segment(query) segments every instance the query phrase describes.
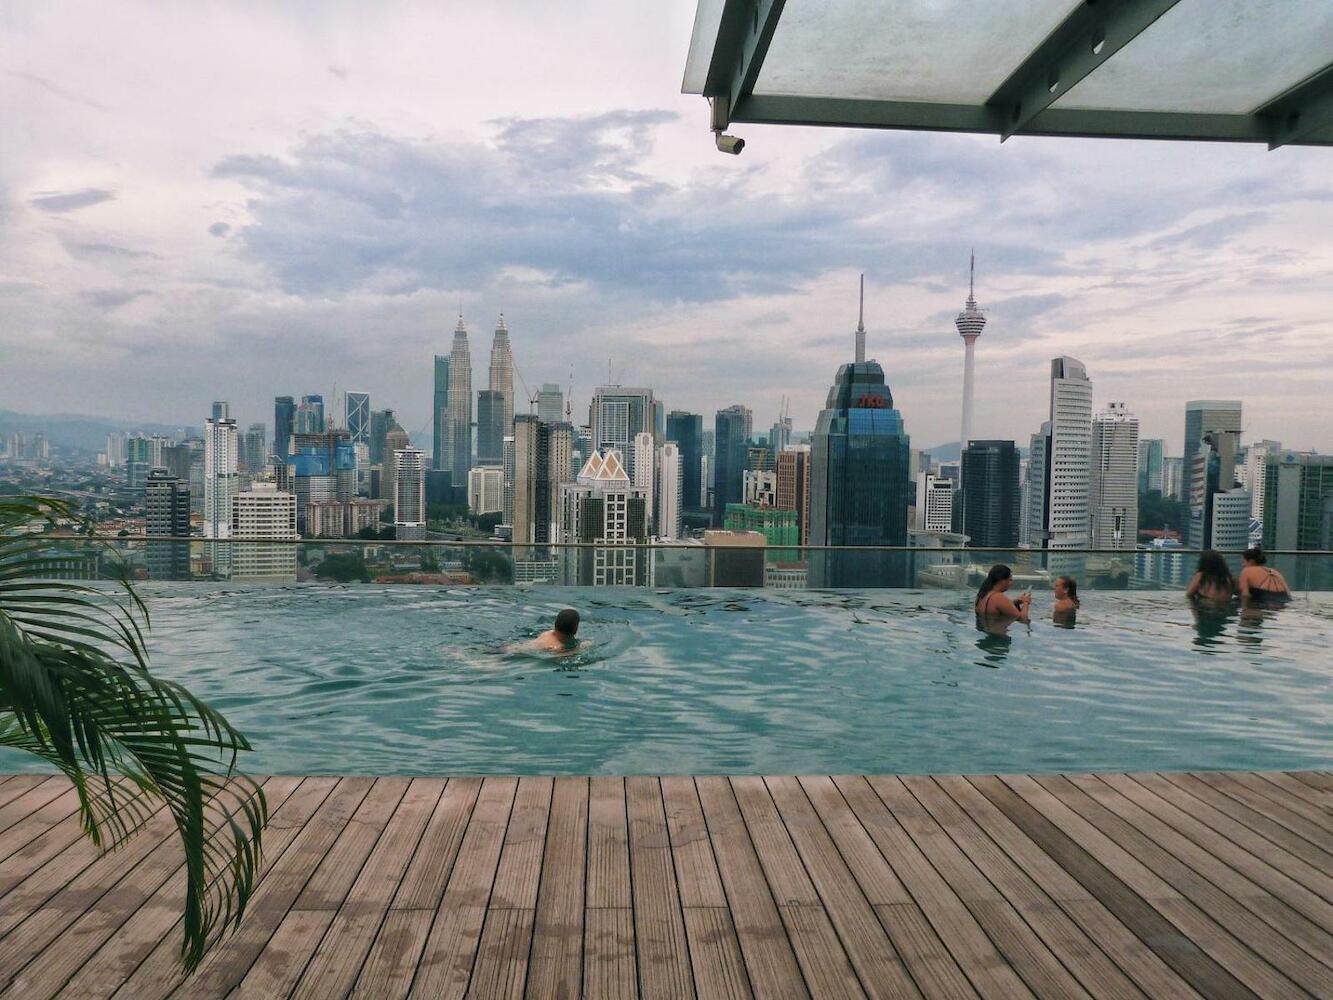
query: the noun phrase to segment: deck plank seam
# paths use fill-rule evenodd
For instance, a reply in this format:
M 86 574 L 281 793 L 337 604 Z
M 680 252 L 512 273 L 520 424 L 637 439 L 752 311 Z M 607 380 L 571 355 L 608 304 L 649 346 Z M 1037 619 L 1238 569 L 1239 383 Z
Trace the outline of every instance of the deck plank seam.
M 1259 812 L 1272 822 L 1281 827 L 1288 833 L 1323 853 L 1328 853 L 1327 848 L 1311 838 L 1291 823 L 1290 819 L 1284 820 L 1283 814 L 1292 812 L 1282 803 L 1269 798 L 1260 792 L 1237 780 L 1235 772 L 1190 772 L 1191 776 L 1202 780 L 1234 801 L 1255 812 Z M 1247 790 L 1260 801 L 1248 801 L 1246 796 L 1238 793 L 1238 788 Z
M 665 848 L 667 861 L 668 868 L 671 873 L 675 890 L 671 904 L 680 918 L 681 936 L 685 946 L 685 959 L 693 981 L 693 971 L 695 967 L 695 956 L 685 920 L 685 909 L 682 898 L 679 874 L 676 869 L 676 858 L 671 844 L 669 820 L 667 814 L 667 806 L 659 775 L 650 778 L 656 791 L 656 800 L 661 810 L 662 820 L 662 832 L 666 839 Z M 627 788 L 626 801 L 628 810 L 629 795 Z M 695 994 L 697 997 L 697 984 L 693 984 Z M 631 862 L 631 877 L 634 869 Z

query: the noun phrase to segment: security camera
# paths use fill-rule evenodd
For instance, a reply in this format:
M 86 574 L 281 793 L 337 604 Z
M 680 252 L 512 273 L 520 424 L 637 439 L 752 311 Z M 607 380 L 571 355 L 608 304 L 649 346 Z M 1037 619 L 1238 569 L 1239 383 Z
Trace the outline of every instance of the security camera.
M 715 136 L 716 145 L 718 150 L 729 154 L 736 155 L 741 153 L 745 145 L 745 140 L 742 138 L 717 132 Z

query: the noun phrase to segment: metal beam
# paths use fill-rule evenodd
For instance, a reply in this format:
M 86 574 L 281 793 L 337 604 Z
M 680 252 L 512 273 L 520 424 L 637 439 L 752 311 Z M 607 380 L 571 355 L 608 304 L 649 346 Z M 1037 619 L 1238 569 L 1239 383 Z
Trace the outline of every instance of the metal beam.
M 1002 134 L 992 111 L 985 106 L 751 94 L 731 110 L 730 121 L 745 123 L 871 128 Z M 1029 123 L 1023 134 L 1036 135 L 1268 143 L 1272 141 L 1271 123 L 1255 114 L 1212 114 L 1047 108 Z M 1333 146 L 1333 128 L 1312 128 L 1290 142 L 1301 145 Z
M 985 104 L 995 114 L 1002 141 L 1025 128 L 1037 116 L 1173 7 L 1179 0 L 1084 0 L 1010 75 Z
M 1261 108 L 1255 114 L 1269 129 L 1269 150 L 1307 140 L 1319 130 L 1333 131 L 1333 63 Z
M 713 127 L 725 129 L 731 121 L 731 110 L 752 93 L 786 0 L 726 0 L 703 92 L 714 104 Z

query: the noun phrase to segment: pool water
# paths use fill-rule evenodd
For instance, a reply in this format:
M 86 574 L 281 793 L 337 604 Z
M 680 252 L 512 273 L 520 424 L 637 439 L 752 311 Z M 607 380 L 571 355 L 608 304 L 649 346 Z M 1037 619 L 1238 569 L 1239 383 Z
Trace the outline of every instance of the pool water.
M 1333 764 L 1333 698 L 1330 689 L 1333 598 L 1301 595 L 1291 607 L 1248 618 L 1232 612 L 1200 614 L 1176 596 L 1159 593 L 1089 593 L 1072 629 L 1041 619 L 992 633 L 979 629 L 967 593 L 938 591 L 797 592 L 303 586 L 225 590 L 203 585 L 149 585 L 153 666 L 225 712 L 256 747 L 243 764 L 252 773 L 349 774 L 926 773 L 1315 768 Z M 534 636 L 566 605 L 581 609 L 587 649 L 563 659 L 503 653 L 504 645 Z M 4 753 L 0 772 L 32 766 L 21 754 Z

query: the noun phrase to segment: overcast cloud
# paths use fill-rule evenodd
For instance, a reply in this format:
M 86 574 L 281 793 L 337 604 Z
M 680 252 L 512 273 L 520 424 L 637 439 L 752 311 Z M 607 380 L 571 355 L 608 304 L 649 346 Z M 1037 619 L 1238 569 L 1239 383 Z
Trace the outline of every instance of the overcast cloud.
M 785 395 L 798 427 L 811 427 L 834 371 L 852 350 L 857 272 L 866 271 L 870 353 L 881 361 L 916 444 L 957 438 L 962 352 L 952 321 L 966 295 L 968 249 L 978 251 L 978 297 L 990 320 L 978 348 L 977 432 L 1025 440 L 1043 419 L 1048 358 L 1066 352 L 1087 362 L 1098 404 L 1123 399 L 1178 454 L 1187 397 L 1242 397 L 1248 435 L 1333 451 L 1328 385 L 1333 375 L 1333 152 L 1215 145 L 977 137 L 736 126 L 749 144 L 739 159 L 713 151 L 702 100 L 678 94 L 694 4 L 407 4 L 181 5 L 11 4 L 0 20 L 0 358 L 0 408 L 200 424 L 213 398 L 229 399 L 241 420 L 272 423 L 272 396 L 362 388 L 415 431 L 427 427 L 432 353 L 447 352 L 460 304 L 472 334 L 475 385 L 483 387 L 492 326 L 503 309 L 523 383 L 573 382 L 577 406 L 605 379 L 654 386 L 670 407 L 706 412 L 742 401 L 767 428 Z

